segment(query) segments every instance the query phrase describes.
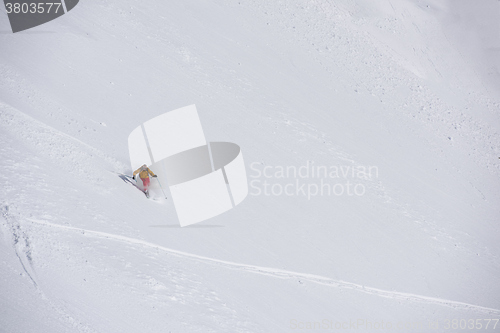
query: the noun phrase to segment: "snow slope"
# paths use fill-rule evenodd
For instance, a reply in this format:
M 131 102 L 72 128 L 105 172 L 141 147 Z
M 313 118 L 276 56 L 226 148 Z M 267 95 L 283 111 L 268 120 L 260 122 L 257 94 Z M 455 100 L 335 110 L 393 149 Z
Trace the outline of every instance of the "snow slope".
M 411 332 L 447 331 L 446 320 L 500 318 L 499 208 L 500 196 L 500 100 L 498 94 L 498 25 L 499 1 L 487 0 L 473 6 L 468 2 L 405 0 L 307 1 L 217 0 L 150 3 L 84 0 L 67 15 L 26 32 L 11 34 L 6 20 L 0 20 L 0 143 L 0 234 L 0 332 L 273 332 L 304 331 L 308 325 L 359 322 L 402 324 Z M 129 182 L 127 136 L 138 124 L 163 113 L 196 102 L 207 140 L 234 142 L 241 146 L 252 188 L 249 197 L 234 210 L 191 227 L 179 228 L 171 200 L 149 200 Z M 379 173 L 366 180 L 348 175 L 332 181 L 362 184 L 365 195 L 255 195 L 264 180 L 279 187 L 291 183 L 319 184 L 322 180 L 258 176 L 258 171 L 302 167 L 309 162 L 317 166 L 376 167 Z M 486 31 L 475 45 L 477 31 Z M 431 330 L 427 325 L 438 322 L 440 327 Z

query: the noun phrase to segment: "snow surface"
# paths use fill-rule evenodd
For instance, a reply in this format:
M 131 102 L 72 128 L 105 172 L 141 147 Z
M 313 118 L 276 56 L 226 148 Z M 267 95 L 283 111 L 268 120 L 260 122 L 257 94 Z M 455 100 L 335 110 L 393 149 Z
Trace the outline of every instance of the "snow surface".
M 325 331 L 313 324 L 364 322 L 412 325 L 397 331 L 446 332 L 446 320 L 500 319 L 500 70 L 500 1 L 350 0 L 329 1 L 193 0 L 154 2 L 98 0 L 80 2 L 70 13 L 34 29 L 12 35 L 3 7 L 0 18 L 0 81 L 0 332 L 266 332 Z M 277 170 L 279 166 L 297 168 L 308 164 L 356 168 L 374 166 L 378 172 L 368 179 L 343 177 L 366 188 L 364 195 L 255 195 L 255 190 L 233 210 L 199 224 L 180 229 L 172 200 L 148 200 L 131 184 L 126 137 L 138 124 L 163 113 L 195 102 L 208 140 L 236 142 L 242 150 L 250 180 L 282 185 L 299 181 L 318 183 L 319 179 L 257 177 L 257 170 Z

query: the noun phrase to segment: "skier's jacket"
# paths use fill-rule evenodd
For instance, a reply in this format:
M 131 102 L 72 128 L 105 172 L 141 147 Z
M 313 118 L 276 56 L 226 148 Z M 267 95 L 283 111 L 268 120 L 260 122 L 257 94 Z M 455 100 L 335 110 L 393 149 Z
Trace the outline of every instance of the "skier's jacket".
M 137 169 L 138 170 L 134 171 L 133 176 L 135 176 L 138 172 L 140 178 L 143 179 L 149 178 L 149 175 L 153 176 L 157 176 L 146 166 L 144 165 Z

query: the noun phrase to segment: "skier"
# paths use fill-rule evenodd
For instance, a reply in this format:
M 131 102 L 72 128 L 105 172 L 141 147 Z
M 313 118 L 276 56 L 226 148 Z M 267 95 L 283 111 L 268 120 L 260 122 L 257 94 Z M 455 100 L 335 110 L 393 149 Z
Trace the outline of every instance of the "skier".
M 155 178 L 158 177 L 146 166 L 148 165 L 144 164 L 133 173 L 133 178 L 135 181 L 135 177 L 138 172 L 140 177 L 143 183 L 145 195 L 149 197 L 149 193 L 148 189 L 150 184 L 149 174 L 150 175 Z

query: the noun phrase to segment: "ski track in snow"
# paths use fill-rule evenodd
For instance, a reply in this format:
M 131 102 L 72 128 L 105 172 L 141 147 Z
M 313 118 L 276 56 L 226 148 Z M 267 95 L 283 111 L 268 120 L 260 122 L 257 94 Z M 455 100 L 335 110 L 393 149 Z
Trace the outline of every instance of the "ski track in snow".
M 46 156 L 59 164 L 57 165 L 63 168 L 74 176 L 79 177 L 96 185 L 100 184 L 101 179 L 95 179 L 94 175 L 102 173 L 98 163 L 105 161 L 107 170 L 117 172 L 121 172 L 127 168 L 124 164 L 77 138 L 54 128 L 7 104 L 0 100 L 0 125 L 4 130 L 27 144 L 27 146 Z
M 24 272 L 28 277 L 32 283 L 35 289 L 35 293 L 40 296 L 43 302 L 57 314 L 68 325 L 73 328 L 78 330 L 78 332 L 97 333 L 97 331 L 75 318 L 73 314 L 50 300 L 39 286 L 36 277 L 36 273 L 32 265 L 30 240 L 28 235 L 21 230 L 19 220 L 12 217 L 9 213 L 9 205 L 0 207 L 0 216 L 4 219 L 6 228 L 11 232 L 14 251 L 16 256 L 19 261 Z
M 330 287 L 353 290 L 371 295 L 398 300 L 410 302 L 416 302 L 449 307 L 458 310 L 472 311 L 496 316 L 500 315 L 500 310 L 466 303 L 402 292 L 389 291 L 334 279 L 312 274 L 302 273 L 261 266 L 249 265 L 211 258 L 181 251 L 169 248 L 146 241 L 109 233 L 56 224 L 44 221 L 28 218 L 27 220 L 35 224 L 77 232 L 87 236 L 105 238 L 132 244 L 140 245 L 164 251 L 169 254 L 227 268 L 284 279 L 298 279 Z

